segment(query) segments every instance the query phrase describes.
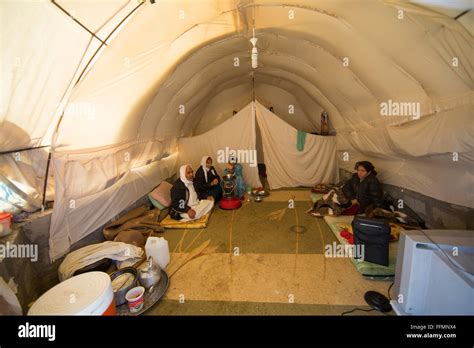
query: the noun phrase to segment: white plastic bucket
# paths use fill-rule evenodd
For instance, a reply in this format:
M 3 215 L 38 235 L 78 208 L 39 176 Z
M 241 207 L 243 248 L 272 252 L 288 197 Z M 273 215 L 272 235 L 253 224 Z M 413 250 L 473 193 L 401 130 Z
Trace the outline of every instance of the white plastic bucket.
M 103 272 L 87 272 L 68 279 L 56 285 L 45 293 L 33 304 L 27 315 L 116 315 L 114 296 L 111 280 L 108 274 Z

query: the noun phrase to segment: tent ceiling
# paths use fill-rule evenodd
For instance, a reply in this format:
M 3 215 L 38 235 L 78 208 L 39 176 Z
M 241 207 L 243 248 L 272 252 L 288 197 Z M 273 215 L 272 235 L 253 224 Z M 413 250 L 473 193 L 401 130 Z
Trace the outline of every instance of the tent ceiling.
M 95 147 L 137 140 L 166 139 L 205 131 L 217 125 L 205 114 L 208 104 L 220 93 L 252 82 L 252 72 L 263 98 L 269 98 L 264 86 L 275 86 L 291 94 L 301 109 L 297 119 L 290 124 L 307 131 L 318 131 L 320 110 L 324 109 L 330 112 L 333 127 L 338 131 L 370 128 L 382 123 L 394 123 L 402 120 L 379 117 L 379 104 L 389 99 L 421 102 L 422 116 L 446 109 L 446 99 L 451 103 L 467 99 L 472 87 L 473 71 L 466 48 L 472 44 L 472 36 L 458 23 L 450 18 L 414 5 L 392 1 L 381 2 L 361 1 L 203 1 L 198 9 L 188 3 L 164 1 L 146 5 L 111 44 L 76 91 L 71 102 L 94 104 L 97 116 L 107 123 L 113 119 L 116 127 L 109 130 L 97 127 L 101 135 L 86 143 L 80 135 L 80 127 L 90 130 L 91 126 L 86 120 L 82 126 L 71 120 L 62 121 L 59 143 L 68 143 L 74 148 Z M 249 57 L 251 46 L 248 41 L 253 21 L 255 23 L 259 54 L 259 69 L 251 69 Z M 181 8 L 192 15 L 177 26 L 173 17 Z M 234 94 L 229 93 L 221 101 L 223 109 L 236 98 Z M 460 66 L 454 70 L 450 65 L 453 56 L 459 56 Z M 397 19 L 397 11 L 404 8 L 405 20 Z M 187 108 L 184 116 L 178 113 L 180 104 Z M 349 57 L 349 67 L 342 66 L 343 57 Z M 240 58 L 240 67 L 234 67 L 234 57 Z M 287 13 L 292 10 L 296 17 L 290 21 Z M 124 60 L 132 63 L 124 69 Z M 164 20 L 156 23 L 156 15 Z
M 404 94 L 400 98 L 430 100 L 432 96 L 446 92 L 442 86 L 428 90 L 423 85 L 433 85 L 427 80 L 419 81 L 396 62 L 394 58 L 371 45 L 371 52 L 366 52 L 371 58 L 372 64 L 368 66 L 358 65 L 353 68 L 342 68 L 341 63 L 343 56 L 331 52 L 343 52 L 342 48 L 328 45 L 323 38 L 311 33 L 270 28 L 258 31 L 259 44 L 259 68 L 254 71 L 256 81 L 262 76 L 273 76 L 286 81 L 292 80 L 293 85 L 283 87 L 295 94 L 295 85 L 317 104 L 330 111 L 336 128 L 350 127 L 354 128 L 363 123 L 365 117 L 369 116 L 368 124 L 378 120 L 377 113 L 379 103 L 395 95 L 399 96 L 402 89 Z M 251 69 L 249 59 L 250 49 L 247 37 L 240 34 L 205 46 L 182 62 L 168 79 L 157 93 L 154 102 L 156 106 L 163 105 L 163 100 L 169 100 L 168 95 L 175 94 L 166 110 L 157 110 L 153 106 L 148 110 L 157 118 L 175 124 L 177 129 L 182 129 L 182 135 L 189 135 L 189 128 L 176 123 L 176 111 L 178 104 L 174 105 L 172 101 L 186 105 L 189 101 L 196 98 L 196 92 L 207 86 L 211 90 L 222 90 L 221 80 L 225 81 L 237 74 L 251 80 Z M 352 57 L 359 52 L 351 48 L 348 41 L 364 40 L 356 35 L 349 35 L 340 43 L 344 47 L 346 56 Z M 306 125 L 304 121 L 294 124 L 299 128 L 308 131 L 315 131 L 319 112 L 308 112 L 313 118 Z M 380 74 L 373 74 L 376 78 L 371 78 L 369 70 L 374 73 L 374 60 L 379 69 Z M 238 57 L 242 63 L 238 69 L 232 65 L 234 57 Z M 345 122 L 340 118 L 342 113 L 349 118 Z M 196 112 L 191 116 L 201 118 L 202 114 Z M 465 84 L 459 83 L 459 89 L 465 89 Z M 164 88 L 166 97 L 159 98 Z M 207 94 L 200 102 L 208 102 Z M 279 85 L 275 78 L 273 84 Z M 196 124 L 194 118 L 191 123 Z M 231 85 L 226 88 L 235 87 Z
M 255 83 L 255 94 L 258 100 L 267 107 L 273 106 L 275 113 L 279 114 L 282 119 L 296 128 L 308 131 L 312 130 L 316 127 L 308 123 L 308 127 L 302 126 L 302 121 L 306 121 L 310 114 L 319 114 L 323 108 L 312 100 L 306 100 L 299 102 L 295 95 L 303 93 L 301 98 L 305 99 L 310 98 L 303 92 L 300 93 L 301 87 L 289 81 L 285 81 L 272 77 L 257 75 Z M 253 99 L 253 84 L 246 79 L 247 81 L 235 87 L 227 89 L 213 96 L 210 101 L 195 111 L 203 116 L 199 119 L 191 114 L 188 118 L 197 120 L 199 122 L 192 131 L 193 134 L 199 134 L 204 133 L 207 129 L 211 129 L 225 120 L 237 110 L 241 110 L 246 105 Z M 289 114 L 288 105 L 295 105 L 295 114 Z M 289 87 L 284 89 L 276 86 L 283 83 L 287 84 Z M 267 82 L 268 79 L 274 79 L 279 81 L 271 82 Z M 291 93 L 287 90 L 293 88 Z

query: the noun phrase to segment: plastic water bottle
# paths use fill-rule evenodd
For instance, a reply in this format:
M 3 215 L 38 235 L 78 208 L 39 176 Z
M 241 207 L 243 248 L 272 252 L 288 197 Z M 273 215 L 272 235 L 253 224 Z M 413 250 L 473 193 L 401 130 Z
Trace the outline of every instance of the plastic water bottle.
M 168 242 L 162 237 L 149 237 L 146 242 L 145 246 L 145 250 L 147 259 L 151 256 L 153 260 L 153 262 L 157 264 L 160 268 L 164 270 L 168 264 L 170 260 L 170 256 Z

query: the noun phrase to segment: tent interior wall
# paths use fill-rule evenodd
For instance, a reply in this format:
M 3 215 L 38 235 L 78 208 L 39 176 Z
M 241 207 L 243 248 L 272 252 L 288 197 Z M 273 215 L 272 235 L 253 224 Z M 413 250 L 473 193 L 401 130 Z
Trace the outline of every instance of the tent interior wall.
M 385 0 L 381 1 L 275 0 L 161 0 L 157 1 L 117 0 L 78 1 L 62 0 L 33 2 L 5 0 L 0 2 L 0 61 L 1 65 L 0 154 L 0 210 L 34 212 L 42 207 L 43 199 L 54 202 L 51 219 L 47 218 L 49 259 L 58 262 L 71 248 L 90 238 L 106 223 L 138 202 L 160 182 L 174 176 L 183 156 L 179 150 L 186 140 L 202 136 L 232 120 L 233 111 L 243 111 L 254 100 L 263 108 L 273 107 L 274 114 L 291 127 L 309 133 L 320 134 L 320 113 L 327 111 L 330 117 L 329 132 L 334 140 L 334 178 L 347 176 L 357 160 L 369 160 L 374 163 L 387 190 L 395 197 L 405 199 L 430 227 L 474 229 L 474 156 L 473 87 L 474 11 L 455 17 L 473 6 L 469 1 Z M 381 117 L 381 103 L 392 102 L 417 102 L 419 109 L 415 116 Z M 257 124 L 255 146 L 260 155 L 259 162 L 268 160 L 262 141 L 262 126 Z M 258 40 L 258 69 L 252 68 L 250 57 L 253 29 Z M 49 152 L 52 164 L 46 177 Z

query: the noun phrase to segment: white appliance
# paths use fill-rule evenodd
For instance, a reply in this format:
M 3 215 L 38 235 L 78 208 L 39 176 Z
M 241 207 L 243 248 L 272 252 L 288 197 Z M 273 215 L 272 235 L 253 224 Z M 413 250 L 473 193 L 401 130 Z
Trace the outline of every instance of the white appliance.
M 399 315 L 474 315 L 474 230 L 415 230 L 413 231 L 405 231 L 401 234 L 398 249 L 394 286 L 391 304 L 395 312 Z

